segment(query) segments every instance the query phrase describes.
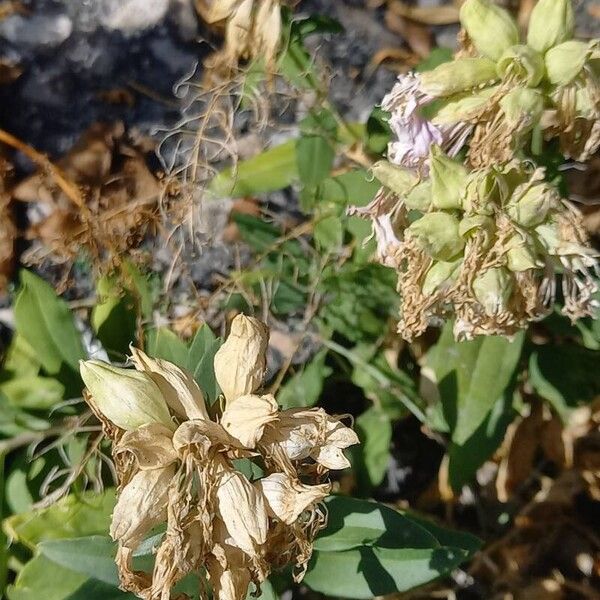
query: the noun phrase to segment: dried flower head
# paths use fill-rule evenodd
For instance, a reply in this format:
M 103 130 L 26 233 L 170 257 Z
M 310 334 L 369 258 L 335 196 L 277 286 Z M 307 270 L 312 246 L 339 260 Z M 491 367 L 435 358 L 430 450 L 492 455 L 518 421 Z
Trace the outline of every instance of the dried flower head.
M 279 0 L 211 0 L 207 1 L 198 0 L 197 5 L 199 12 L 207 23 L 225 22 L 225 45 L 223 50 L 218 56 L 219 62 L 229 67 L 235 67 L 241 59 L 263 59 L 268 69 L 272 67 L 278 53 L 282 26 L 281 19 L 281 9 Z
M 149 357 L 141 350 L 132 348 L 132 359 L 136 370 L 121 368 L 96 361 L 81 362 L 81 373 L 87 388 L 86 398 L 113 443 L 113 456 L 119 478 L 119 494 L 109 533 L 118 543 L 117 564 L 123 588 L 147 600 L 167 600 L 174 585 L 189 573 L 198 573 L 200 597 L 208 597 L 203 579 L 207 579 L 217 600 L 244 600 L 251 581 L 259 587 L 273 569 L 293 564 L 296 581 L 302 578 L 311 555 L 314 536 L 325 524 L 325 513 L 319 503 L 330 493 L 327 471 L 350 466 L 342 450 L 358 442 L 357 435 L 338 418 L 330 416 L 321 409 L 280 410 L 273 395 L 258 395 L 265 371 L 268 330 L 260 321 L 239 315 L 232 323 L 230 335 L 215 357 L 215 374 L 224 394 L 222 411 L 212 421 L 201 390 L 190 374 L 170 362 Z M 133 570 L 132 555 L 153 528 L 166 523 L 166 531 L 158 547 L 152 574 Z M 241 458 L 264 470 L 264 476 L 254 482 L 236 467 Z
M 591 314 L 596 306 L 593 296 L 598 288 L 594 275 L 597 270 L 597 255 L 588 245 L 580 214 L 573 206 L 560 197 L 557 190 L 544 179 L 544 169 L 513 161 L 481 169 L 468 170 L 433 146 L 429 154 L 430 178 L 424 181 L 406 179 L 405 186 L 390 187 L 389 178 L 380 178 L 384 186 L 378 197 L 386 197 L 385 210 L 376 210 L 382 203 L 363 209 L 362 214 L 373 218 L 375 235 L 380 236 L 379 222 L 386 217 L 394 234 L 394 244 L 385 236 L 378 244 L 381 262 L 397 269 L 402 303 L 399 332 L 409 340 L 421 334 L 428 326 L 451 316 L 455 317 L 455 335 L 459 339 L 481 334 L 510 335 L 548 313 L 555 298 L 557 276 L 561 277 L 564 302 L 563 313 L 574 319 Z
M 466 0 L 461 7 L 460 19 L 470 45 L 452 60 L 424 73 L 403 75 L 381 105 L 391 113 L 390 124 L 397 139 L 390 144 L 387 157 L 394 163 L 413 168 L 426 164 L 429 146 L 436 143 L 452 156 L 468 141 L 468 159 L 472 167 L 481 168 L 500 162 L 508 162 L 518 154 L 535 129 L 542 131 L 545 139 L 558 138 L 564 155 L 583 161 L 600 146 L 600 72 L 598 68 L 598 40 L 582 42 L 573 39 L 573 13 L 570 0 L 540 0 L 532 12 L 526 40 L 520 40 L 517 26 L 509 13 L 489 0 Z

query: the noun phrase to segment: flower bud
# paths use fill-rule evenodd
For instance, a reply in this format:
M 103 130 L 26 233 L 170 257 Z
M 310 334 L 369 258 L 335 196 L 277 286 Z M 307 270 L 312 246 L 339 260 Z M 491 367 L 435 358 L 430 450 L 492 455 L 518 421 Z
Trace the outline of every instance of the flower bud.
M 439 101 L 439 107 L 432 118 L 432 122 L 437 125 L 451 124 L 473 118 L 473 116 L 478 114 L 486 105 L 491 97 L 497 92 L 499 86 L 491 86 L 478 91 L 472 91 L 455 95 Z
M 572 38 L 574 29 L 574 15 L 571 0 L 538 0 L 531 13 L 527 36 L 527 44 L 540 53 L 544 53 L 551 48 Z
M 486 58 L 460 58 L 449 62 L 443 63 L 434 69 L 421 74 L 420 81 L 420 88 L 422 92 L 434 97 L 442 97 L 449 96 L 478 87 L 492 84 L 499 78 L 496 69 L 496 63 Z
M 446 282 L 450 283 L 455 281 L 458 275 L 462 261 L 462 257 L 461 259 L 451 262 L 438 261 L 433 264 L 426 273 L 422 286 L 422 295 L 429 296 L 436 290 L 444 283 Z
M 497 64 L 497 71 L 499 76 L 505 79 L 511 77 L 516 77 L 519 81 L 530 87 L 534 87 L 538 85 L 544 76 L 544 61 L 542 55 L 535 50 L 526 45 L 514 45 L 504 51 Z
M 542 223 L 547 217 L 550 211 L 558 206 L 558 196 L 556 190 L 548 184 L 543 182 L 529 187 L 525 193 L 518 197 L 509 201 L 506 206 L 506 212 L 511 219 L 520 225 L 526 227 L 534 227 Z
M 442 209 L 456 209 L 461 208 L 461 200 L 464 190 L 467 178 L 467 172 L 464 166 L 457 161 L 450 158 L 437 146 L 432 146 L 430 152 L 430 170 L 432 197 L 432 203 L 435 208 Z
M 508 241 L 507 260 L 507 268 L 513 273 L 541 267 L 544 264 L 537 260 L 535 249 L 531 242 L 520 235 L 516 234 Z
M 214 359 L 215 376 L 227 402 L 233 401 L 237 398 L 255 392 L 262 383 L 266 367 L 266 353 L 269 335 L 268 328 L 262 322 L 257 319 L 240 314 L 232 321 L 230 334 L 226 341 L 217 352 Z
M 528 127 L 532 127 L 540 120 L 544 106 L 543 94 L 537 90 L 523 87 L 516 87 L 509 91 L 500 101 L 500 106 L 505 116 L 508 127 L 518 127 L 523 128 L 524 123 Z
M 493 234 L 495 229 L 495 220 L 489 216 L 480 214 L 475 214 L 473 215 L 466 216 L 459 222 L 459 233 L 463 238 L 467 239 L 471 237 L 479 231 L 485 231 L 490 238 Z
M 475 278 L 473 282 L 473 291 L 477 299 L 483 307 L 485 312 L 488 316 L 492 316 L 506 309 L 509 300 L 513 289 L 513 279 L 509 271 L 503 268 L 491 268 Z
M 417 185 L 405 196 L 404 201 L 405 206 L 410 210 L 417 210 L 423 212 L 423 213 L 428 211 L 431 205 L 432 199 L 431 197 L 432 193 L 432 187 L 431 180 L 427 179 Z
M 258 481 L 255 484 L 265 497 L 270 515 L 289 525 L 293 524 L 306 509 L 325 498 L 329 493 L 331 488 L 330 484 L 312 485 L 305 485 L 283 473 L 274 473 Z
M 415 239 L 425 252 L 436 260 L 449 261 L 461 253 L 464 247 L 464 241 L 459 234 L 458 229 L 459 222 L 455 217 L 448 213 L 444 212 L 432 212 L 426 214 L 408 227 L 406 231 L 406 235 Z
M 579 75 L 588 59 L 590 52 L 590 48 L 589 44 L 578 40 L 570 40 L 548 50 L 545 56 L 545 62 L 548 80 L 553 84 L 558 85 L 567 85 Z
M 380 160 L 374 164 L 371 168 L 374 175 L 382 184 L 393 192 L 399 195 L 404 195 L 413 188 L 417 181 L 417 177 L 409 170 L 393 164 L 385 160 Z
M 153 381 L 144 373 L 128 369 L 119 368 L 97 360 L 80 361 L 80 373 L 97 409 L 110 421 L 116 426 L 126 430 L 132 430 L 151 423 L 161 423 L 173 431 L 175 427 L 165 401 L 159 389 Z
M 498 60 L 504 51 L 509 47 L 518 43 L 519 39 L 519 33 L 515 22 L 508 12 L 489 0 L 465 0 L 460 10 L 460 21 L 476 49 L 485 56 L 493 60 Z

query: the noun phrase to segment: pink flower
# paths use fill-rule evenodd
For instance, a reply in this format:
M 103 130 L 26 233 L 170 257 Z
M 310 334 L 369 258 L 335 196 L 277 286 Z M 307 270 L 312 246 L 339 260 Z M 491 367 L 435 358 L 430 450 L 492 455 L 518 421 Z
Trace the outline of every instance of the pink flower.
M 409 73 L 399 77 L 391 92 L 384 97 L 381 108 L 391 113 L 389 124 L 397 139 L 388 145 L 388 160 L 395 164 L 409 168 L 425 167 L 431 145 L 436 144 L 443 148 L 450 157 L 456 155 L 465 142 L 471 130 L 471 125 L 460 123 L 452 125 L 436 125 L 422 116 L 421 109 L 434 99 L 420 90 L 419 74 Z

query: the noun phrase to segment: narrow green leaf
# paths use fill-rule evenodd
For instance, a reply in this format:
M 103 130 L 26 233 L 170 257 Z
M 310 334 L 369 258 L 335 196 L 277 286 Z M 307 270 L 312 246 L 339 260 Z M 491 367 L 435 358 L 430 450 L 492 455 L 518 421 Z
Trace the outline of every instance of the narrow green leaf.
M 376 407 L 371 407 L 356 419 L 355 425 L 361 444 L 358 451 L 362 468 L 358 470 L 367 475 L 370 487 L 374 487 L 380 484 L 384 477 L 390 460 L 390 447 L 392 436 L 392 427 L 390 419 L 384 411 Z
M 112 511 L 115 503 L 115 494 L 114 489 L 108 489 L 102 494 L 91 492 L 85 492 L 78 496 L 72 494 L 63 498 L 48 508 L 33 511 L 11 516 L 3 522 L 3 528 L 10 538 L 26 545 L 33 549 L 40 542 L 48 540 L 78 537 L 89 535 L 102 534 L 108 530 Z
M 57 375 L 66 369 L 77 374 L 79 360 L 86 358 L 80 334 L 75 325 L 72 314 L 64 301 L 57 297 L 52 287 L 33 273 L 23 270 L 20 275 L 22 285 L 15 302 L 14 310 L 17 331 L 35 351 L 38 359 L 48 374 Z
M 149 330 L 147 337 L 147 346 L 146 350 L 148 355 L 157 358 L 163 359 L 185 368 L 188 358 L 188 349 L 186 344 L 172 331 L 165 327 Z
M 117 277 L 104 276 L 99 279 L 96 286 L 98 301 L 92 312 L 91 319 L 92 327 L 106 350 L 119 356 L 127 356 L 130 343 L 135 342 L 137 325 L 136 304 L 135 298 L 128 291 L 123 289 L 122 285 Z
M 332 146 L 323 136 L 317 135 L 304 135 L 296 142 L 296 153 L 298 172 L 301 182 L 308 187 L 313 187 L 317 185 L 327 177 L 332 169 L 335 152 Z
M 302 407 L 311 407 L 316 404 L 322 392 L 324 380 L 330 375 L 332 371 L 330 367 L 326 366 L 325 362 L 328 350 L 322 348 L 302 370 L 294 374 L 282 387 L 277 397 L 278 402 L 283 409 Z
M 296 142 L 292 140 L 265 151 L 248 160 L 239 163 L 235 169 L 229 168 L 224 170 L 213 179 L 208 188 L 216 197 L 239 197 L 269 192 L 287 187 L 298 179 L 298 171 L 296 155 Z

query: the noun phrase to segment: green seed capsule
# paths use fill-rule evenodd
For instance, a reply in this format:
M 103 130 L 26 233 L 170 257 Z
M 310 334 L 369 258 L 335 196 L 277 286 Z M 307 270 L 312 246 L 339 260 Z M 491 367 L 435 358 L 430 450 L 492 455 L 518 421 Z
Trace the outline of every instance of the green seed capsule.
M 496 69 L 496 63 L 486 58 L 461 58 L 442 64 L 432 70 L 420 74 L 420 88 L 424 93 L 436 97 L 446 97 L 478 87 L 492 84 L 499 78 Z
M 498 86 L 492 86 L 481 90 L 466 92 L 448 97 L 447 99 L 439 100 L 440 104 L 435 114 L 432 118 L 433 123 L 441 125 L 454 123 L 472 118 L 480 112 L 485 107 L 489 100 L 498 89 Z
M 374 164 L 371 168 L 374 175 L 383 185 L 395 193 L 400 195 L 404 195 L 414 187 L 418 180 L 416 176 L 408 170 L 393 164 L 385 160 L 381 160 Z
M 542 93 L 537 90 L 523 87 L 518 87 L 509 91 L 500 101 L 500 106 L 506 118 L 507 125 L 513 127 L 520 126 L 525 122 L 529 123 L 531 127 L 536 124 L 541 118 L 544 106 L 544 99 Z
M 540 83 L 544 75 L 545 70 L 543 58 L 541 54 L 532 48 L 526 45 L 514 45 L 504 51 L 497 64 L 497 71 L 499 76 L 505 79 L 512 76 L 517 78 L 521 82 L 530 87 L 535 87 Z
M 405 197 L 404 203 L 407 208 L 411 210 L 417 210 L 424 213 L 428 211 L 431 205 L 432 199 L 432 184 L 430 179 L 428 179 L 415 186 Z
M 422 291 L 425 296 L 429 296 L 444 283 L 453 283 L 456 279 L 459 273 L 462 262 L 462 258 L 455 261 L 449 262 L 440 261 L 436 262 L 430 267 L 425 276 L 422 287 Z
M 499 267 L 489 269 L 482 274 L 476 277 L 473 283 L 473 291 L 477 299 L 482 305 L 486 314 L 492 316 L 506 309 L 512 293 L 514 283 L 513 278 L 510 272 L 503 268 Z
M 590 54 L 590 44 L 576 40 L 570 40 L 554 47 L 547 51 L 545 58 L 547 76 L 550 82 L 556 85 L 567 85 L 580 74 Z
M 518 43 L 519 35 L 516 23 L 507 11 L 501 8 L 489 0 L 466 0 L 463 4 L 460 11 L 460 21 L 476 49 L 483 55 L 493 60 L 498 60 L 504 51 L 509 47 Z
M 513 198 L 506 204 L 506 212 L 511 219 L 520 225 L 527 228 L 534 227 L 545 221 L 550 211 L 558 206 L 558 196 L 556 191 L 553 187 L 546 183 L 540 183 L 530 187 L 524 194 Z
M 538 261 L 533 243 L 519 235 L 514 235 L 508 243 L 508 248 L 506 256 L 507 260 L 507 268 L 512 272 L 520 272 L 536 268 L 542 267 L 544 264 Z
M 430 169 L 432 197 L 432 203 L 435 208 L 442 209 L 458 209 L 462 207 L 461 199 L 465 186 L 467 178 L 467 172 L 464 166 L 457 161 L 450 158 L 437 146 L 432 146 L 430 152 Z
M 533 9 L 530 18 L 527 37 L 527 44 L 539 52 L 544 53 L 551 48 L 572 38 L 574 30 L 574 15 L 571 0 L 539 0 Z
M 432 212 L 425 215 L 413 223 L 407 228 L 406 233 L 407 237 L 413 237 L 428 255 L 437 260 L 449 261 L 458 256 L 462 251 L 464 247 L 464 241 L 458 233 L 459 221 L 452 215 L 445 212 Z
M 459 228 L 459 233 L 463 238 L 468 239 L 480 231 L 484 231 L 490 239 L 493 234 L 495 229 L 495 223 L 494 219 L 488 216 L 479 214 L 474 214 L 476 215 L 466 216 L 460 221 Z

